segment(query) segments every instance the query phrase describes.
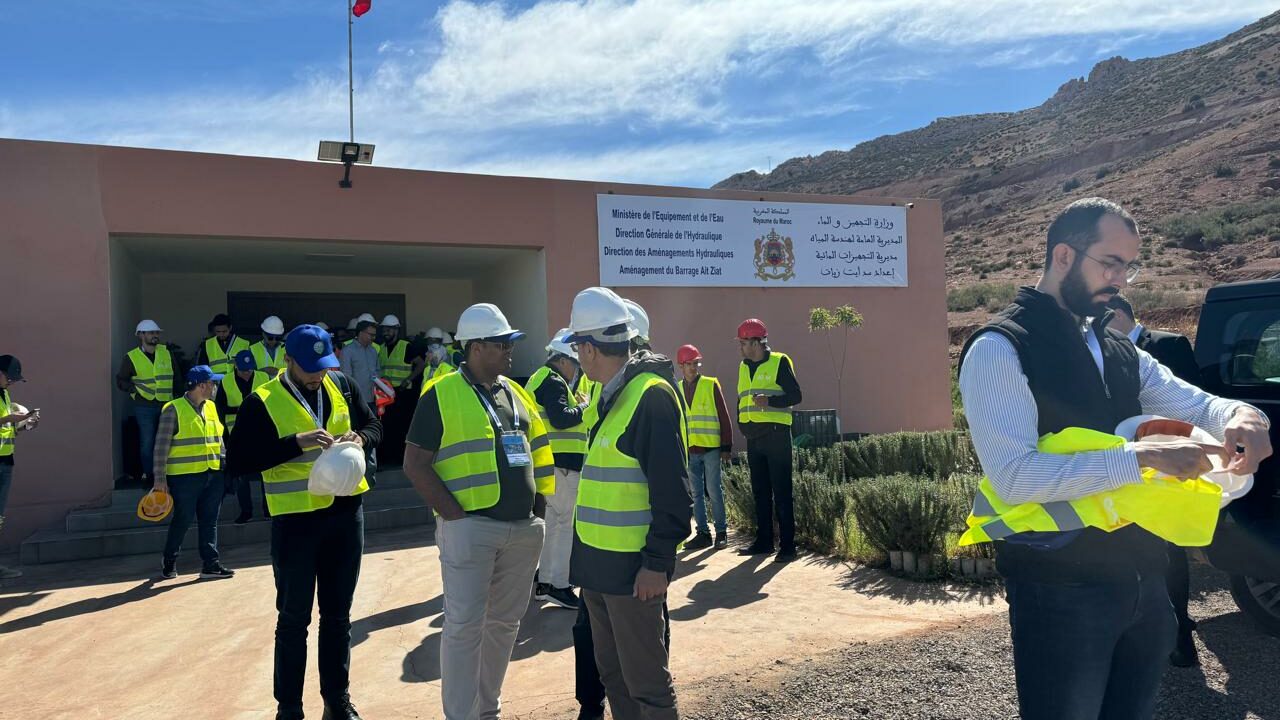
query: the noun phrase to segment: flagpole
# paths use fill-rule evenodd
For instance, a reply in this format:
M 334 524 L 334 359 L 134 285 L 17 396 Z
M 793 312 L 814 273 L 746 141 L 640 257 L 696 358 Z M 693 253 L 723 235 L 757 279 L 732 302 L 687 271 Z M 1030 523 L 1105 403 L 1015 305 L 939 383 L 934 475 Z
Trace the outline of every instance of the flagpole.
M 350 142 L 354 143 L 354 97 L 353 74 L 352 30 L 353 24 L 353 6 L 354 0 L 348 0 L 348 54 L 349 88 L 349 120 Z

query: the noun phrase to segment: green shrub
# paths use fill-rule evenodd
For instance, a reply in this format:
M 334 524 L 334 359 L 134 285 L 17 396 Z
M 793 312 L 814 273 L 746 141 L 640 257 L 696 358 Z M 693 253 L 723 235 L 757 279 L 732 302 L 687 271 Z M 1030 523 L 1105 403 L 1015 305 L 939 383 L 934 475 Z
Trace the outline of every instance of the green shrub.
M 1100 180 L 1112 173 L 1112 168 L 1105 166 L 1103 166 L 1096 171 L 1095 176 L 1096 179 Z
M 981 308 L 991 312 L 997 312 L 1011 303 L 1017 292 L 1017 286 L 1012 283 L 976 283 L 948 291 L 947 298 L 947 307 L 950 312 L 965 312 Z
M 1221 163 L 1215 166 L 1214 173 L 1215 177 L 1220 178 L 1227 178 L 1237 176 L 1237 169 L 1230 165 L 1225 163 Z
M 868 436 L 856 441 L 840 443 L 835 446 L 842 454 L 843 474 L 845 478 L 863 478 L 904 473 L 933 478 L 945 478 L 957 473 L 973 471 L 977 466 L 976 456 L 967 433 L 952 431 L 936 432 L 903 432 Z
M 957 494 L 948 486 L 929 479 L 907 475 L 894 475 L 865 479 L 851 484 L 850 501 L 854 518 L 860 530 L 870 544 L 882 552 L 901 550 L 923 553 L 934 553 L 943 551 L 948 531 L 954 528 L 957 511 Z
M 1183 248 L 1194 250 L 1212 250 L 1227 244 L 1247 241 L 1256 237 L 1268 235 L 1273 228 L 1280 228 L 1280 199 L 1273 198 L 1244 203 L 1234 204 L 1202 212 L 1169 216 L 1157 222 L 1155 228 Z
M 1064 193 L 1069 193 L 1079 188 L 1082 184 L 1080 180 L 1074 177 L 1073 177 L 1064 182 L 1062 189 Z
M 1198 95 L 1192 95 L 1184 105 L 1182 111 L 1184 113 L 1192 112 L 1196 110 L 1202 109 L 1206 106 L 1204 100 Z
M 1268 168 L 1273 169 L 1280 169 L 1280 156 L 1274 156 L 1269 159 Z

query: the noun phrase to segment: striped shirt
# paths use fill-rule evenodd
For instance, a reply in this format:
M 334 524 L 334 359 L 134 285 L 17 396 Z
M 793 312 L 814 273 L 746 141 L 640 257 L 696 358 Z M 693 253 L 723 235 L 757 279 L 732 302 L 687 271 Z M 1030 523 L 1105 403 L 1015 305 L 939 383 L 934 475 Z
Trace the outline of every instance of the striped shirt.
M 165 481 L 167 474 L 167 465 L 172 441 L 178 432 L 178 417 L 177 410 L 171 407 L 165 407 L 158 421 L 153 457 L 154 465 L 153 473 L 155 481 Z M 225 458 L 226 451 L 225 438 L 220 440 L 221 446 L 219 457 Z M 202 407 L 191 403 L 198 416 Z M 190 402 L 185 394 L 180 399 Z
M 1000 333 L 986 332 L 973 341 L 962 365 L 959 385 L 974 445 L 983 469 L 999 496 L 1010 504 L 1071 500 L 1142 481 L 1134 445 L 1109 450 L 1062 455 L 1038 453 L 1038 410 L 1016 351 L 1010 341 Z M 1138 350 L 1140 401 L 1143 412 L 1193 423 L 1221 441 L 1227 423 L 1236 411 L 1247 404 L 1214 396 L 1181 380 L 1144 351 Z M 1102 359 L 1100 346 L 1092 328 L 1085 327 L 1084 338 L 1101 373 Z

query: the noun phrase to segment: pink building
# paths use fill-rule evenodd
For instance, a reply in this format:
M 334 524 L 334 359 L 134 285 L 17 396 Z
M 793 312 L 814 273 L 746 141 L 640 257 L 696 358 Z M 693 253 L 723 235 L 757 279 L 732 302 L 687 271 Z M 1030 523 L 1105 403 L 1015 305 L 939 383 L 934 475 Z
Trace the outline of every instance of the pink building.
M 845 433 L 942 429 L 950 426 L 942 221 L 939 202 L 915 199 L 766 194 L 355 167 L 353 189 L 339 189 L 340 166 L 310 162 L 2 139 L 0 148 L 0 278 L 5 307 L 0 319 L 0 352 L 20 356 L 29 381 L 14 388 L 17 401 L 43 410 L 40 431 L 19 437 L 15 478 L 0 548 L 11 549 L 37 529 L 58 526 L 70 509 L 104 503 L 122 470 L 121 433 L 129 402 L 112 381 L 118 361 L 135 343 L 132 329 L 141 318 L 154 318 L 190 359 L 212 315 L 229 310 L 245 336 L 256 336 L 260 308 L 281 307 L 286 326 L 319 320 L 338 325 L 366 308 L 395 307 L 410 332 L 454 325 L 461 310 L 473 302 L 496 302 L 530 338 L 516 353 L 516 375 L 527 375 L 541 363 L 547 334 L 567 324 L 571 300 L 580 289 L 600 283 L 597 194 L 877 205 L 914 203 L 907 216 L 908 286 L 879 288 L 619 287 L 648 310 L 655 349 L 672 356 L 681 343 L 697 344 L 706 356 L 705 371 L 733 388 L 739 359 L 733 332 L 744 317 L 757 316 L 770 325 L 773 347 L 792 355 L 806 396 L 803 408 L 839 408 Z M 851 342 L 842 398 L 838 397 L 825 337 L 807 332 L 809 307 L 853 304 L 866 318 Z

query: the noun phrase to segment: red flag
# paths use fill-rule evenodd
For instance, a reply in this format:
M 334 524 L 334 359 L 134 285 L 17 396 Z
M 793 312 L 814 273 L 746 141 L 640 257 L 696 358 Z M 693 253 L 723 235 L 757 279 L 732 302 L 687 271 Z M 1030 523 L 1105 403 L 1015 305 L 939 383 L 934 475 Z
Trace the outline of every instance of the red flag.
M 361 17 L 371 9 L 372 4 L 372 0 L 356 0 L 352 8 L 352 14 L 356 17 Z

